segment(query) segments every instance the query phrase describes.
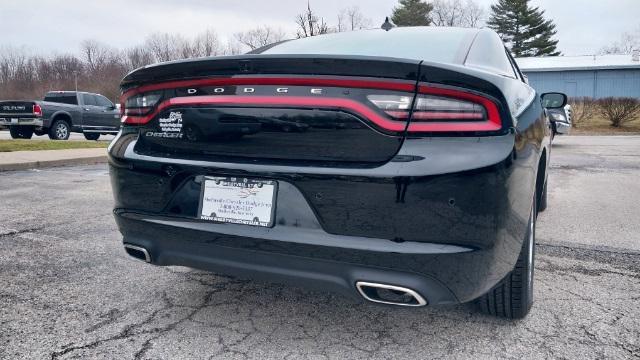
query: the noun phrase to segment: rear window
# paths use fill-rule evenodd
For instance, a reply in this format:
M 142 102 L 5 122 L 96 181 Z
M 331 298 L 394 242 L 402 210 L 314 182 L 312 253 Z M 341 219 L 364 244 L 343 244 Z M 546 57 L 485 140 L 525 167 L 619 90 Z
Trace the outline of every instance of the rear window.
M 477 31 L 472 29 L 450 28 L 441 28 L 408 27 L 404 28 L 395 28 L 389 31 L 379 29 L 330 34 L 287 41 L 252 53 L 266 54 L 295 54 L 306 55 L 310 54 L 329 55 L 351 55 L 391 57 L 447 63 L 461 63 Z
M 46 95 L 44 99 L 44 101 L 68 104 L 77 105 L 77 97 L 74 95 Z

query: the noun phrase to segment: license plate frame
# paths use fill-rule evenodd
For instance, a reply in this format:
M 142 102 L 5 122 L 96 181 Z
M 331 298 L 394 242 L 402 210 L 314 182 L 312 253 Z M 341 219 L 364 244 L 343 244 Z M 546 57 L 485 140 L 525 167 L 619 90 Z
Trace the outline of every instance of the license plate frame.
M 274 226 L 278 183 L 274 180 L 259 179 L 242 177 L 227 177 L 203 176 L 201 183 L 201 189 L 197 216 L 199 220 L 208 222 L 236 224 L 270 228 Z

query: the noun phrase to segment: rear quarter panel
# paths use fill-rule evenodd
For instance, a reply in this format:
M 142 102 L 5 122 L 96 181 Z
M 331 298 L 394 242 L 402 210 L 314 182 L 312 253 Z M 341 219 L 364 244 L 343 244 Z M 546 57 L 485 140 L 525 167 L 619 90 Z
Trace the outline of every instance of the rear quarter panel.
M 50 127 L 56 117 L 63 115 L 71 119 L 71 124 L 74 128 L 80 125 L 82 120 L 80 109 L 80 105 L 75 105 L 51 102 L 46 102 L 42 101 L 38 103 L 40 103 L 43 110 L 44 127 Z

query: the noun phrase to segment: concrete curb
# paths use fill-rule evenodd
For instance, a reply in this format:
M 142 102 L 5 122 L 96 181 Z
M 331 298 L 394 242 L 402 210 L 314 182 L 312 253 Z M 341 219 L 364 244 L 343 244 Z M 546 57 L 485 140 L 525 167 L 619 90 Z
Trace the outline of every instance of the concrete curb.
M 0 164 L 0 172 L 15 171 L 46 168 L 68 166 L 85 165 L 89 165 L 105 163 L 107 162 L 107 158 L 106 154 L 101 156 L 87 157 L 73 158 L 69 159 L 49 160 L 3 164 Z

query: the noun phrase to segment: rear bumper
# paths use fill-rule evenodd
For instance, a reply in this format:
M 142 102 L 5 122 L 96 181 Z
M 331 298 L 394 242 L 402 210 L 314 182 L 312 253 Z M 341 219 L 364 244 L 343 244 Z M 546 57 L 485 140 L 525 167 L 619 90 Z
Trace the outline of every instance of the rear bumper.
M 285 254 L 273 250 L 278 246 L 290 246 L 305 247 L 305 244 L 273 241 L 216 233 L 201 230 L 181 228 L 157 223 L 167 221 L 160 218 L 135 213 L 115 211 L 116 220 L 124 236 L 124 243 L 143 247 L 149 252 L 152 265 L 177 265 L 191 267 L 228 275 L 291 284 L 307 288 L 338 293 L 358 301 L 362 300 L 355 287 L 356 281 L 373 281 L 406 287 L 414 290 L 426 298 L 429 304 L 449 304 L 459 302 L 454 294 L 443 284 L 432 277 L 401 270 L 385 268 L 358 263 L 298 255 Z M 309 246 L 306 250 L 337 252 L 355 255 L 364 251 L 348 247 L 333 248 L 328 246 Z M 384 256 L 390 252 L 370 251 L 369 256 Z
M 446 304 L 470 301 L 482 295 L 512 270 L 521 249 L 534 190 L 535 169 L 539 154 L 534 145 L 519 146 L 515 155 L 512 137 L 461 139 L 408 139 L 398 155 L 407 161 L 394 161 L 374 169 L 323 168 L 223 163 L 137 155 L 133 149 L 136 137 L 119 135 L 109 146 L 111 179 L 116 203 L 114 213 L 125 243 L 148 249 L 153 264 L 187 266 L 236 276 L 290 283 L 333 291 L 360 299 L 355 286 L 357 281 L 385 283 L 415 290 L 431 304 Z M 201 186 L 198 178 L 202 176 L 242 176 L 264 178 L 278 181 L 274 228 L 267 228 L 199 221 L 196 215 Z
M 0 117 L 0 126 L 28 126 L 43 127 L 43 118 L 7 118 Z

